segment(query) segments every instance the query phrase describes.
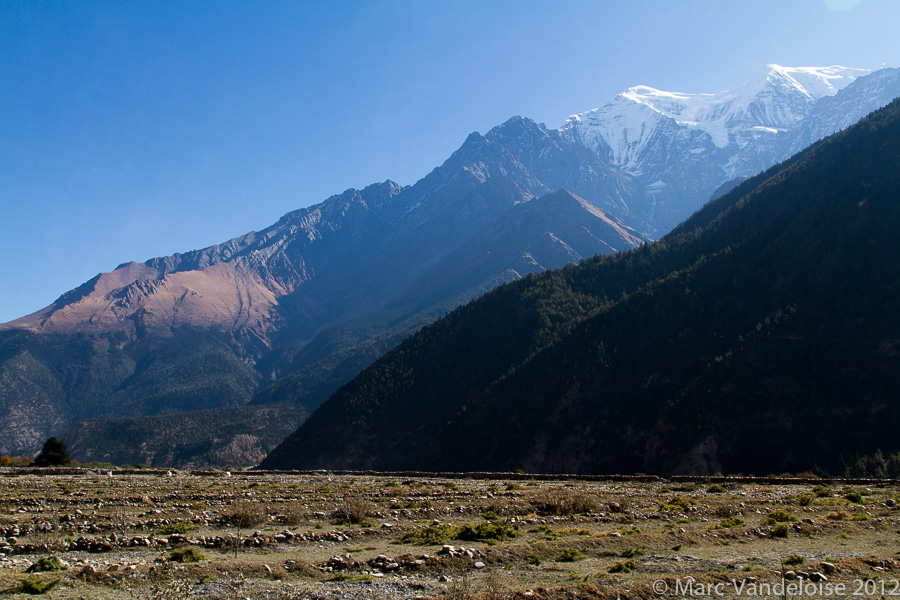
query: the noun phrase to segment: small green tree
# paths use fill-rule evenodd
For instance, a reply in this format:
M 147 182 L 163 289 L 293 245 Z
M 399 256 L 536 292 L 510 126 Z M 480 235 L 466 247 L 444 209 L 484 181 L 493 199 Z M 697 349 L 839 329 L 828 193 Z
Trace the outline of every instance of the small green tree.
M 64 442 L 58 440 L 54 437 L 50 437 L 45 443 L 41 453 L 34 460 L 35 465 L 41 467 L 66 465 L 70 463 L 67 447 Z

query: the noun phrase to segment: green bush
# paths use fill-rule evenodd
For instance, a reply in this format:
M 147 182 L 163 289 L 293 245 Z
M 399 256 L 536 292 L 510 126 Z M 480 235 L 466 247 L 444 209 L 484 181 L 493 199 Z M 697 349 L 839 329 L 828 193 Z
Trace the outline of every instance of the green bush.
M 686 498 L 679 496 L 675 496 L 668 501 L 667 503 L 660 505 L 659 510 L 667 512 L 674 511 L 682 512 L 685 511 L 693 505 L 692 501 Z
M 459 527 L 448 524 L 440 524 L 436 525 L 431 525 L 423 529 L 408 531 L 401 536 L 399 542 L 404 543 L 423 545 L 437 545 L 444 544 L 456 538 L 459 532 Z
M 771 512 L 766 515 L 766 520 L 768 524 L 773 525 L 779 523 L 786 523 L 798 521 L 798 518 L 794 515 L 783 510 L 778 509 Z
M 168 561 L 183 563 L 194 563 L 199 562 L 205 559 L 201 552 L 195 548 L 190 546 L 183 547 L 174 549 L 168 556 Z
M 720 494 L 726 492 L 726 489 L 722 485 L 718 484 L 714 484 L 707 488 L 706 491 L 708 493 Z
M 24 578 L 21 583 L 21 592 L 23 593 L 36 595 L 39 594 L 44 594 L 48 592 L 59 583 L 59 579 L 46 581 L 36 575 L 31 575 Z
M 787 565 L 794 566 L 802 564 L 806 560 L 802 556 L 798 555 L 788 555 L 783 559 L 783 564 Z
M 634 535 L 642 533 L 642 530 L 636 526 L 633 526 L 628 528 L 617 530 L 618 533 L 622 535 Z
M 857 503 L 858 504 L 862 503 L 862 496 L 860 492 L 856 490 L 850 490 L 843 494 L 844 498 L 853 503 Z
M 745 522 L 742 518 L 734 516 L 723 519 L 719 523 L 708 528 L 710 530 L 715 530 L 732 528 L 736 528 L 745 526 Z
M 486 522 L 475 524 L 467 524 L 461 527 L 454 539 L 466 541 L 476 541 L 491 544 L 493 544 L 518 537 L 519 531 L 517 526 L 507 524 Z
M 563 550 L 559 558 L 559 561 L 564 562 L 575 562 L 584 559 L 584 555 L 576 549 L 572 548 L 568 548 Z
M 608 573 L 628 573 L 636 569 L 636 564 L 631 560 L 627 560 L 627 561 L 616 563 L 610 567 L 609 566 Z
M 66 570 L 67 568 L 60 560 L 60 559 L 54 556 L 50 556 L 48 557 L 43 557 L 39 559 L 33 564 L 26 569 L 27 573 L 43 572 L 62 571 Z
M 186 521 L 180 520 L 163 525 L 159 530 L 159 533 L 163 535 L 181 534 L 185 534 L 195 530 L 197 527 Z

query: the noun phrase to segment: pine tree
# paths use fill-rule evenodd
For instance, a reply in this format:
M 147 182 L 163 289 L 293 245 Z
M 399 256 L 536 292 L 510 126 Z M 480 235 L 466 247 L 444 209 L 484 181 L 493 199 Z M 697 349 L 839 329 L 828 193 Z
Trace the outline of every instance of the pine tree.
M 58 440 L 54 437 L 50 437 L 45 443 L 41 453 L 34 459 L 34 464 L 40 467 L 65 465 L 70 463 L 67 447 L 64 442 Z

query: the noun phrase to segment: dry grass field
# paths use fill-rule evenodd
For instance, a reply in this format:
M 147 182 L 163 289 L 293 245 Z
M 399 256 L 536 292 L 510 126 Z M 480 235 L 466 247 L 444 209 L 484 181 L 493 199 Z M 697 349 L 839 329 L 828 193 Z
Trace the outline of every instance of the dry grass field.
M 129 599 L 397 599 L 401 598 L 522 599 L 701 597 L 798 597 L 885 598 L 900 596 L 900 515 L 896 482 L 839 483 L 760 481 L 705 482 L 449 478 L 370 475 L 84 471 L 42 472 L 12 469 L 0 471 L 0 593 L 4 598 Z

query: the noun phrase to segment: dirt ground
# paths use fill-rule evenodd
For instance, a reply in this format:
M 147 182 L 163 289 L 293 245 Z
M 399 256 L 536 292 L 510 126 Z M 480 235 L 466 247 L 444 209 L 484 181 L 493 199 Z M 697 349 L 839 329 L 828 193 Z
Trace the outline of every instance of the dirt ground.
M 51 472 L 5 469 L 0 472 L 0 593 L 9 598 L 124 599 L 398 599 L 403 598 L 518 599 L 702 597 L 709 598 L 887 598 L 900 595 L 900 514 L 897 482 L 868 482 L 849 485 L 812 480 L 789 484 L 775 480 L 703 482 L 445 478 L 375 475 L 83 471 Z

